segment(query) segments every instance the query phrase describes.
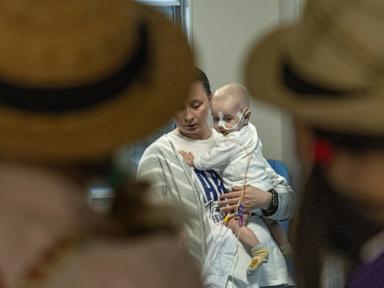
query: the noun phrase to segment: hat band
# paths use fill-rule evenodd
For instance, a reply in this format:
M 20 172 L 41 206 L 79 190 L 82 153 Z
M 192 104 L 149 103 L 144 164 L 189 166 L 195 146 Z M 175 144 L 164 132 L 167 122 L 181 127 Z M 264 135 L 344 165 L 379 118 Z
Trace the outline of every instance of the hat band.
M 293 69 L 291 65 L 287 61 L 283 61 L 281 69 L 281 75 L 283 83 L 287 88 L 291 90 L 299 96 L 303 98 L 310 97 L 315 97 L 332 98 L 335 96 L 344 97 L 353 93 L 346 91 L 338 90 L 316 84 L 307 80 Z
M 133 81 L 143 75 L 146 67 L 149 61 L 149 32 L 146 23 L 141 23 L 138 27 L 138 40 L 131 58 L 116 72 L 96 82 L 90 84 L 61 88 L 28 88 L 10 84 L 0 80 L 0 105 L 6 106 L 35 113 L 65 113 L 88 108 L 99 104 L 105 101 L 113 99 L 121 95 Z

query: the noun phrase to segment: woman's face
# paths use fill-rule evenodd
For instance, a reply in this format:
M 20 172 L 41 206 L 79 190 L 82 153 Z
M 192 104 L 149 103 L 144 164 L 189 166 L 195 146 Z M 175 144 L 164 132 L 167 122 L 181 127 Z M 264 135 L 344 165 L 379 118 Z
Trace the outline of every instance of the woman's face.
M 194 139 L 205 139 L 209 138 L 211 134 L 211 130 L 208 126 L 207 117 L 208 119 L 209 105 L 209 101 L 208 96 L 201 83 L 197 82 L 192 85 L 190 93 L 188 98 L 186 102 L 183 109 L 175 113 L 175 121 L 178 128 L 181 134 L 189 138 Z

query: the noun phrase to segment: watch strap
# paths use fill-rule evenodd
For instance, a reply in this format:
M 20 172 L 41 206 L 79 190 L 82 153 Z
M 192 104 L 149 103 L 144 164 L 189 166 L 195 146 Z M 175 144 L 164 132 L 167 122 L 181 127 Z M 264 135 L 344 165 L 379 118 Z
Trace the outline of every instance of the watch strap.
M 272 195 L 271 201 L 269 207 L 267 209 L 263 209 L 263 215 L 266 216 L 270 216 L 274 214 L 277 210 L 278 206 L 278 195 L 276 191 L 277 190 L 272 189 L 267 192 L 270 192 Z

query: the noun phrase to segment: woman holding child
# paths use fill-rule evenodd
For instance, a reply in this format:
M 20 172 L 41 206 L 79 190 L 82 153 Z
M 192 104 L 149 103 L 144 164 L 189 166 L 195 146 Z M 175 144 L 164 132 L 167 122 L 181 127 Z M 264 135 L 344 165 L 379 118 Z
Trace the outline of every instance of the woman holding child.
M 250 218 L 248 226 L 256 233 L 261 241 L 269 250 L 269 260 L 261 266 L 256 272 L 247 276 L 247 270 L 250 259 L 247 249 L 240 245 L 230 229 L 223 225 L 223 213 L 219 210 L 219 198 L 225 193 L 227 199 L 220 203 L 227 210 L 233 210 L 234 205 L 239 199 L 240 189 L 228 193 L 217 170 L 199 170 L 189 166 L 184 161 L 179 153 L 180 150 L 188 151 L 198 156 L 210 150 L 215 146 L 218 133 L 208 126 L 208 117 L 211 94 L 209 82 L 205 74 L 201 70 L 196 69 L 195 82 L 192 86 L 189 98 L 186 103 L 184 109 L 175 114 L 176 129 L 161 137 L 146 150 L 139 164 L 138 177 L 150 179 L 153 184 L 152 200 L 171 202 L 181 209 L 188 220 L 185 229 L 187 245 L 190 253 L 203 268 L 204 283 L 208 287 L 224 287 L 229 281 L 236 287 L 264 287 L 281 285 L 285 286 L 288 282 L 287 270 L 283 256 L 273 240 L 264 222 L 258 216 Z M 272 194 L 253 187 L 247 187 L 245 191 L 245 213 L 251 208 L 262 208 L 264 216 L 278 221 L 288 219 L 293 213 L 294 198 L 293 191 L 285 181 L 274 173 L 276 179 L 274 189 L 278 201 L 272 202 Z

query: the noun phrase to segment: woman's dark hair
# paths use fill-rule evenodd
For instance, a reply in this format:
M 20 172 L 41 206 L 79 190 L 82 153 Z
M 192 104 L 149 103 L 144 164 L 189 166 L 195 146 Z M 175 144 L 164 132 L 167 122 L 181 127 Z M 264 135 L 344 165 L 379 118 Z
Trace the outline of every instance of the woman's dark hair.
M 347 269 L 352 270 L 359 264 L 359 250 L 366 241 L 382 230 L 384 225 L 366 217 L 369 208 L 346 198 L 330 184 L 325 174 L 325 167 L 315 164 L 309 179 L 302 194 L 297 216 L 294 225 L 294 246 L 296 278 L 297 287 L 312 287 L 316 288 L 321 286 L 321 272 L 325 257 L 331 253 L 341 256 L 346 262 Z M 384 136 L 368 136 L 337 133 L 315 130 L 315 137 L 327 140 L 337 150 L 346 150 L 353 153 L 366 153 L 370 151 L 376 151 L 384 154 Z M 351 179 L 351 181 L 364 181 L 364 179 Z
M 197 67 L 195 67 L 195 82 L 200 82 L 203 86 L 203 87 L 209 98 L 210 99 L 212 94 L 210 85 L 209 80 L 207 76 L 204 71 Z

